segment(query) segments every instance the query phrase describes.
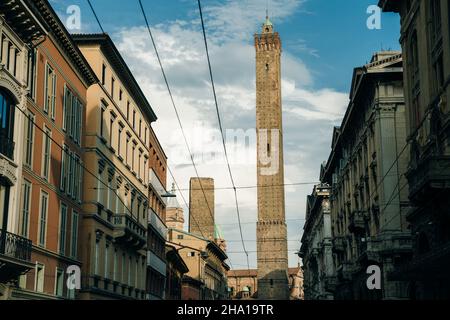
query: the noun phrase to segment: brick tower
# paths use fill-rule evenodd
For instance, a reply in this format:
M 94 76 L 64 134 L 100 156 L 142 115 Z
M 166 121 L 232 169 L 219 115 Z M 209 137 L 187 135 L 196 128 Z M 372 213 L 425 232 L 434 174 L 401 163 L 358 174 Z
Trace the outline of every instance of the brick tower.
M 257 178 L 258 188 L 257 192 L 258 206 L 257 239 L 258 293 L 258 299 L 266 299 L 285 300 L 289 299 L 287 243 L 287 229 L 285 221 L 284 176 L 282 126 L 281 85 L 281 41 L 278 33 L 274 31 L 272 23 L 267 16 L 262 28 L 262 33 L 254 35 L 256 54 L 256 118 L 257 140 Z
M 211 178 L 199 178 L 190 178 L 189 219 L 189 232 L 201 236 L 203 236 L 209 240 L 214 241 L 215 235 L 214 208 L 215 208 L 214 197 L 214 180 Z

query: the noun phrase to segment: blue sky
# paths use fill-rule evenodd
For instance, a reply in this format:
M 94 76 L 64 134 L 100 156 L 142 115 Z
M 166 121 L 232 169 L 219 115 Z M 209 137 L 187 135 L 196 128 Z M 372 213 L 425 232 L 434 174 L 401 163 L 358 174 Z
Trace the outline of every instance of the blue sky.
M 269 6 L 271 19 L 281 36 L 283 45 L 282 78 L 285 176 L 285 183 L 314 182 L 318 180 L 320 164 L 328 158 L 333 126 L 339 125 L 348 103 L 348 94 L 353 68 L 369 61 L 373 52 L 383 49 L 399 49 L 399 18 L 392 14 L 382 14 L 380 31 L 366 28 L 367 8 L 378 0 L 271 0 Z M 214 177 L 216 187 L 227 187 L 231 185 L 224 161 L 211 161 L 207 154 L 222 154 L 216 116 L 210 87 L 196 0 L 169 0 L 163 1 L 143 0 L 144 4 L 191 148 L 198 157 L 196 161 L 200 175 Z M 258 31 L 264 19 L 266 0 L 204 0 L 203 4 L 212 63 L 224 128 L 231 131 L 238 129 L 251 133 L 255 126 L 255 83 L 253 34 Z M 158 116 L 158 120 L 153 126 L 169 158 L 169 164 L 180 186 L 185 190 L 195 173 L 190 163 L 174 114 L 137 1 L 91 0 L 106 31 L 111 35 Z M 245 268 L 245 259 L 240 242 L 233 193 L 229 190 L 216 190 L 215 221 L 221 228 L 228 243 L 228 254 L 234 268 Z M 299 249 L 305 213 L 305 199 L 313 188 L 312 184 L 285 188 L 289 257 L 290 267 L 299 263 L 295 251 Z M 256 185 L 256 150 L 253 143 L 247 148 L 242 145 L 232 145 L 227 139 L 227 146 L 232 162 L 232 170 L 238 187 Z M 256 189 L 245 189 L 238 192 L 246 244 L 250 254 L 250 265 L 256 267 Z M 62 19 L 66 20 L 66 10 L 69 5 L 79 5 L 81 9 L 82 27 L 74 32 L 100 32 L 86 0 L 53 0 L 52 3 Z M 183 193 L 187 201 L 189 196 L 186 189 Z
M 366 21 L 369 16 L 366 12 L 368 6 L 376 4 L 378 0 L 348 0 L 344 1 L 330 0 L 307 0 L 296 12 L 287 18 L 277 19 L 272 19 L 283 38 L 284 50 L 291 52 L 303 60 L 306 64 L 310 65 L 317 80 L 314 84 L 318 87 L 332 87 L 338 90 L 348 90 L 352 73 L 352 68 L 357 64 L 363 64 L 367 61 L 374 50 L 385 49 L 400 50 L 398 29 L 400 24 L 398 14 L 382 14 L 382 28 L 378 30 L 369 30 L 366 26 Z M 122 28 L 143 25 L 144 21 L 139 9 L 138 0 L 125 1 L 113 0 L 91 0 L 93 5 L 106 32 L 113 34 Z M 194 19 L 198 19 L 197 0 L 142 0 L 152 25 L 168 23 L 167 21 Z M 89 24 L 86 31 L 99 32 L 100 30 L 85 0 L 54 0 L 53 3 L 62 18 L 68 5 L 75 4 L 80 6 L 82 10 L 82 21 Z M 255 16 L 263 20 L 266 1 L 261 0 L 260 12 L 255 12 Z M 229 2 L 212 0 L 202 2 L 205 9 L 212 4 Z M 251 42 L 253 33 L 258 28 L 256 24 L 254 30 L 249 30 L 247 42 Z M 273 1 L 269 3 L 269 9 L 277 3 Z

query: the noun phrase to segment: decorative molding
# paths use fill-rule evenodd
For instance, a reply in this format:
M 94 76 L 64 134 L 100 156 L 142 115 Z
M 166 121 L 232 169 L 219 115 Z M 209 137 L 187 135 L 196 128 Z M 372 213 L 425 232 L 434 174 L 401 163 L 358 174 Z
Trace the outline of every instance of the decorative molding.
M 11 184 L 11 185 L 15 185 L 17 182 L 17 178 L 15 174 L 16 170 L 16 167 L 11 164 L 7 159 L 0 159 L 0 176 L 1 176 L 7 179 Z

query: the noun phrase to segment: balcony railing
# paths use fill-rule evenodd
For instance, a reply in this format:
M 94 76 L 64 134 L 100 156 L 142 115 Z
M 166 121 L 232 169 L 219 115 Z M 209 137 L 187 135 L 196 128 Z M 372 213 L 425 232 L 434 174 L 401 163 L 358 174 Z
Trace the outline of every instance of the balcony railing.
M 136 247 L 141 248 L 145 245 L 146 241 L 147 233 L 145 228 L 133 218 L 129 215 L 125 214 L 118 214 L 113 217 L 113 222 L 116 228 L 115 233 L 116 239 L 120 242 L 125 242 Z
M 31 240 L 22 237 L 8 232 L 6 232 L 0 229 L 0 255 L 3 255 L 27 262 L 31 261 L 32 244 Z
M 31 240 L 22 237 L 5 231 L 0 229 L 0 283 L 6 283 L 15 279 L 22 274 L 33 268 L 33 264 L 31 262 L 32 244 Z
M 364 233 L 366 224 L 365 219 L 365 211 L 356 210 L 354 211 L 353 211 L 350 217 L 350 222 L 348 228 L 350 232 L 355 233 Z
M 343 252 L 345 249 L 345 238 L 341 236 L 340 236 L 333 238 L 332 243 L 333 241 L 333 251 L 336 252 Z
M 162 237 L 165 239 L 167 236 L 167 227 L 155 211 L 151 208 L 149 208 L 148 221 L 148 222 L 160 235 Z
M 10 159 L 13 159 L 15 144 L 13 140 L 2 130 L 0 130 L 0 153 L 4 155 Z

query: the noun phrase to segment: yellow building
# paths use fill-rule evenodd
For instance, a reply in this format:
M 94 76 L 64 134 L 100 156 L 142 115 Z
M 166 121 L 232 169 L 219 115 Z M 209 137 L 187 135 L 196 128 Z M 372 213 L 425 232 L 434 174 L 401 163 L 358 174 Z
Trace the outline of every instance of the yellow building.
M 148 201 L 150 177 L 149 166 L 151 122 L 155 121 L 156 117 L 151 107 L 117 49 L 108 35 L 75 35 L 74 39 L 101 82 L 89 88 L 86 110 L 86 129 L 84 133 L 85 162 L 88 169 L 92 174 L 85 175 L 83 191 L 85 200 L 80 232 L 80 249 L 82 261 L 82 287 L 80 299 L 102 299 L 113 298 L 144 299 L 148 298 L 146 288 L 147 254 L 145 248 L 147 243 Z
M 168 242 L 173 246 L 177 248 L 189 270 L 186 275 L 190 283 L 196 282 L 200 284 L 199 290 L 192 290 L 183 286 L 182 295 L 182 300 L 223 300 L 228 298 L 227 276 L 226 275 L 229 268 L 225 261 L 228 258 L 226 254 L 215 242 L 194 234 L 189 233 L 181 230 L 168 229 Z

